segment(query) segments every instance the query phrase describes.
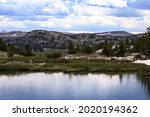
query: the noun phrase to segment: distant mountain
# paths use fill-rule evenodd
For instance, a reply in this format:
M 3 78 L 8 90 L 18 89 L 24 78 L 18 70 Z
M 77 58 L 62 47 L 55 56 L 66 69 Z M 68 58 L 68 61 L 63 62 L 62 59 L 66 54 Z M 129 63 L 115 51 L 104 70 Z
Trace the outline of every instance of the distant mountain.
M 78 43 L 79 45 L 88 44 L 92 45 L 100 43 L 106 41 L 104 40 L 108 40 L 116 42 L 120 40 L 125 40 L 127 39 L 132 40 L 136 40 L 139 35 L 135 35 L 124 31 L 117 31 L 98 33 L 81 33 L 77 34 L 73 33 L 65 33 L 52 31 L 42 30 L 34 30 L 30 32 L 12 31 L 14 32 L 0 32 L 0 37 L 8 43 L 12 44 L 18 47 L 23 47 L 28 44 L 33 48 L 31 49 L 37 50 L 45 48 L 46 49 L 66 49 L 69 41 L 73 41 L 74 43 Z
M 107 32 L 99 33 L 95 33 L 96 35 L 103 36 L 117 36 L 124 37 L 130 36 L 134 35 L 128 32 L 122 31 L 113 31 L 111 32 Z

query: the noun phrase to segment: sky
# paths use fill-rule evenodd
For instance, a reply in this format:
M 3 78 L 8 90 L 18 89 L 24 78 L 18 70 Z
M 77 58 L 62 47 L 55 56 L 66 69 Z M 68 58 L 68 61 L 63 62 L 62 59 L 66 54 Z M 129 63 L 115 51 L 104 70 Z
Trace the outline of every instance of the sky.
M 11 31 L 25 31 L 38 30 L 38 29 L 55 31 L 68 32 L 95 32 L 116 31 L 126 31 L 134 33 L 144 32 L 149 25 L 150 27 L 150 0 L 0 0 L 0 30 Z

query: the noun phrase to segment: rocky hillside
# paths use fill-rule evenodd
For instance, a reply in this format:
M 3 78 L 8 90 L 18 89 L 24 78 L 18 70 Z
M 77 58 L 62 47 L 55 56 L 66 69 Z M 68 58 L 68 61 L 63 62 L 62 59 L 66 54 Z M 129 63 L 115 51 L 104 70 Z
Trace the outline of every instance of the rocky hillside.
M 18 37 L 22 37 L 27 33 L 25 32 L 17 31 L 14 31 L 10 32 L 0 32 L 0 38 L 1 38 L 5 39 L 3 40 L 14 39 Z
M 64 33 L 51 31 L 41 30 L 34 30 L 30 32 L 12 31 L 14 32 L 2 32 L 0 33 L 0 37 L 8 43 L 12 44 L 18 47 L 23 47 L 28 44 L 35 50 L 44 49 L 51 49 L 49 48 L 56 49 L 63 49 L 67 48 L 68 42 L 71 41 L 72 41 L 81 45 L 84 44 L 90 44 L 92 45 L 100 43 L 106 41 L 104 40 L 108 40 L 116 42 L 120 40 L 125 40 L 127 39 L 136 40 L 138 36 L 124 31 L 118 31 L 99 33 L 81 33 L 77 34 L 71 33 Z

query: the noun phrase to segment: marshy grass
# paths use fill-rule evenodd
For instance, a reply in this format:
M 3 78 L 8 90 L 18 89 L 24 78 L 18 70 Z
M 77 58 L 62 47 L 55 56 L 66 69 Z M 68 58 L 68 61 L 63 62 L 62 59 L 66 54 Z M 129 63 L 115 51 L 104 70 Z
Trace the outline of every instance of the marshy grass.
M 56 71 L 67 72 L 67 73 L 72 72 L 78 73 L 79 72 L 87 72 L 85 73 L 92 72 L 108 72 L 112 73 L 127 72 L 137 72 L 143 74 L 145 74 L 149 72 L 150 70 L 150 66 L 149 66 L 142 64 L 136 64 L 128 62 L 109 61 L 99 60 L 90 60 L 86 59 L 74 60 L 56 59 L 50 59 L 46 57 L 40 56 L 32 56 L 30 57 L 12 57 L 5 59 L 1 59 L 0 62 L 0 71 L 39 71 L 52 72 Z

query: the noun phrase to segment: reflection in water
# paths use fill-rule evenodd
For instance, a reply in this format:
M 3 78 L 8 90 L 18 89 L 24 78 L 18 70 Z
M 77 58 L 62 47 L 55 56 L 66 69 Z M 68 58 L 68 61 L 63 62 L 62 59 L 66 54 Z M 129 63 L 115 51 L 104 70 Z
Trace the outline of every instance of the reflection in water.
M 69 100 L 76 100 L 80 99 L 80 100 L 84 99 L 86 100 L 90 99 L 94 100 L 103 99 L 150 99 L 150 80 L 148 79 L 140 78 L 138 75 L 134 74 L 122 74 L 118 75 L 96 74 L 81 74 L 75 75 L 73 74 L 55 73 L 48 74 L 44 73 L 26 73 L 28 74 L 23 73 L 25 74 L 7 75 L 0 75 L 0 99 L 36 99 L 41 100 L 39 99 L 60 100 L 64 100 L 62 99 Z
M 150 78 L 148 77 L 143 78 L 140 76 L 137 77 L 137 78 L 141 84 L 141 85 L 147 92 L 150 97 Z

